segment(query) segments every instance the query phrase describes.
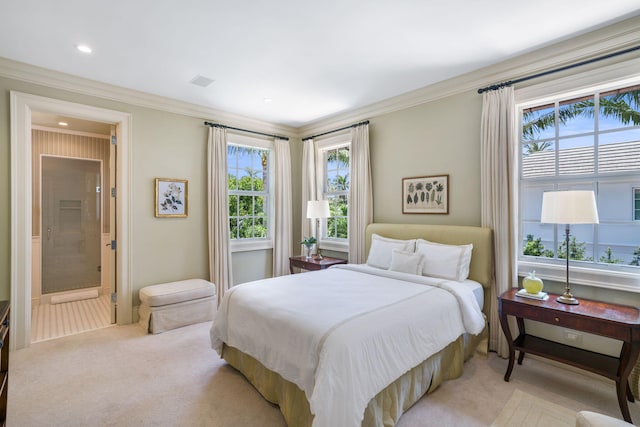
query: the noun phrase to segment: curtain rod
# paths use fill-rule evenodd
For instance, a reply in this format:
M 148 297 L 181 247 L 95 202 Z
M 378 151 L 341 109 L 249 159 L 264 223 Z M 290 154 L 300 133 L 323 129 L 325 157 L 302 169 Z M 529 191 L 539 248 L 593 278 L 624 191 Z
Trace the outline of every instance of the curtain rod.
M 307 140 L 313 139 L 318 137 L 337 132 L 344 130 L 362 125 L 369 124 L 369 120 L 367 120 L 347 126 L 318 134 L 310 136 L 303 138 L 302 139 L 303 142 Z
M 271 134 L 255 131 L 244 129 L 228 126 L 211 122 L 205 121 L 204 123 L 206 126 L 223 128 L 233 130 L 250 133 L 264 136 L 276 138 L 286 140 L 288 141 L 290 139 L 288 137 L 277 135 Z
M 565 66 L 516 79 L 481 88 L 477 91 L 480 95 L 484 92 L 496 90 L 518 83 L 537 78 L 585 65 L 611 58 L 638 50 L 640 50 L 640 45 L 629 48 L 587 60 Z

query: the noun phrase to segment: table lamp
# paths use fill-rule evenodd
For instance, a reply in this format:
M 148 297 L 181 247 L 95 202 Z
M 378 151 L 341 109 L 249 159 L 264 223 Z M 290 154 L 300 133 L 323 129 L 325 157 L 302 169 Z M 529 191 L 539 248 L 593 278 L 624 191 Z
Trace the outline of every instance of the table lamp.
M 315 219 L 316 223 L 316 252 L 317 258 L 322 259 L 319 248 L 319 223 L 321 218 L 328 218 L 330 215 L 329 203 L 328 200 L 310 200 L 307 204 L 307 219 Z
M 570 224 L 595 224 L 599 223 L 598 215 L 594 192 L 592 191 L 584 191 L 573 190 L 569 191 L 551 191 L 543 193 L 541 218 L 540 223 L 562 224 L 566 225 L 565 231 L 566 257 L 566 274 L 565 291 L 563 295 L 557 298 L 558 302 L 566 304 L 576 305 L 580 302 L 570 293 L 569 278 L 569 268 L 570 248 L 569 244 L 570 228 Z

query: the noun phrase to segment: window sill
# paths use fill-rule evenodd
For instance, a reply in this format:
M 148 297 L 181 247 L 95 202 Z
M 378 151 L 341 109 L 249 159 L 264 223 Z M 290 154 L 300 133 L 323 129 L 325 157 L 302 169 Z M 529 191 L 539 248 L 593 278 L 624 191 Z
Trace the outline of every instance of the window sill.
M 255 239 L 257 240 L 250 239 L 245 240 L 234 240 L 230 242 L 231 252 L 239 252 L 261 250 L 273 249 L 273 241 L 270 239 Z
M 626 271 L 616 271 L 593 268 L 587 268 L 580 266 L 570 265 L 569 269 L 570 273 L 570 284 L 576 284 L 601 288 L 618 290 L 636 293 L 640 293 L 640 274 Z M 531 271 L 535 270 L 537 276 L 544 279 L 565 283 L 566 279 L 566 263 L 553 264 L 526 260 L 518 260 L 518 275 L 522 277 L 528 275 Z
M 321 240 L 319 243 L 319 247 L 321 250 L 325 250 L 348 253 L 349 249 L 348 242 L 344 242 L 329 240 Z

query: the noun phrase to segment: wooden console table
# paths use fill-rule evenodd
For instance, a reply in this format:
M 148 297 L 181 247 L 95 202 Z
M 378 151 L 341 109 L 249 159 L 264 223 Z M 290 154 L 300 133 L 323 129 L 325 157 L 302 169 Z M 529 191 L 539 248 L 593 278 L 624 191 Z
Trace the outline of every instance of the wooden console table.
M 568 305 L 556 302 L 557 295 L 549 294 L 549 299 L 542 301 L 516 296 L 517 288 L 512 288 L 501 295 L 499 299 L 499 312 L 501 326 L 509 345 L 509 364 L 503 380 L 508 382 L 514 366 L 515 350 L 519 351 L 518 364 L 522 364 L 525 352 L 571 365 L 606 377 L 615 381 L 618 401 L 622 415 L 627 422 L 632 422 L 628 407 L 627 399 L 633 403 L 634 399 L 628 383 L 628 378 L 640 351 L 640 311 L 633 307 L 581 299 L 579 305 Z M 619 340 L 623 343 L 619 358 L 566 345 L 529 335 L 525 331 L 524 318 L 584 332 L 595 334 Z M 516 318 L 519 334 L 514 341 L 509 327 L 507 318 L 510 314 Z

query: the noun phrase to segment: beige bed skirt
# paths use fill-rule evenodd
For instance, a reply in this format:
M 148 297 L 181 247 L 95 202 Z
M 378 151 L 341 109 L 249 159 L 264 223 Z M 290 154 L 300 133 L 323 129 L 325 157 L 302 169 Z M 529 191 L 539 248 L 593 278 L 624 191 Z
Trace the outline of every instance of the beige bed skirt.
M 481 337 L 461 336 L 442 350 L 429 358 L 403 375 L 380 392 L 371 400 L 366 408 L 362 425 L 364 427 L 391 427 L 395 425 L 402 414 L 421 398 L 426 393 L 432 392 L 445 380 L 457 378 L 462 374 L 464 361 L 471 356 Z M 259 361 L 226 344 L 223 349 L 223 358 L 232 366 L 241 372 L 266 400 L 278 405 L 289 427 L 310 427 L 313 419 L 305 393 L 294 384 L 284 379 L 278 374 L 265 368 Z

